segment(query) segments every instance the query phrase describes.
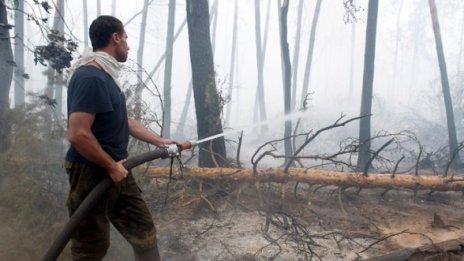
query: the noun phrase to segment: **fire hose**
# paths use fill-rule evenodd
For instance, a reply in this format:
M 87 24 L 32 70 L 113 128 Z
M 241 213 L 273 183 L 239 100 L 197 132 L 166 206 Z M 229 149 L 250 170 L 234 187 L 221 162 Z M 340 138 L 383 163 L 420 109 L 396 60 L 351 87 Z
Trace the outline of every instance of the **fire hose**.
M 70 218 L 65 226 L 43 258 L 42 261 L 55 261 L 58 257 L 70 239 L 79 224 L 82 220 L 95 206 L 103 196 L 111 187 L 114 184 L 112 179 L 109 176 L 96 185 L 93 190 L 89 193 Z M 192 147 L 195 142 L 187 141 L 179 145 L 174 144 L 141 154 L 132 158 L 130 158 L 123 164 L 126 169 L 130 171 L 133 168 L 144 163 L 155 159 L 162 158 L 176 157 L 179 156 L 181 151 Z

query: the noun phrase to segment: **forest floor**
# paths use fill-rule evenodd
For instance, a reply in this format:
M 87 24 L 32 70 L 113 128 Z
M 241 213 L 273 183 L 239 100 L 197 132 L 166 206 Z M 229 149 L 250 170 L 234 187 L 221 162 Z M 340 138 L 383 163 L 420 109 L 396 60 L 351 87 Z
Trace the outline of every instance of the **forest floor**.
M 356 189 L 348 189 L 341 191 L 335 187 L 324 187 L 320 188 L 299 186 L 297 197 L 292 192 L 281 201 L 280 185 L 264 185 L 259 197 L 254 186 L 248 185 L 239 189 L 235 188 L 232 192 L 216 191 L 214 195 L 188 194 L 184 190 L 173 193 L 165 207 L 160 207 L 161 203 L 148 200 L 153 212 L 158 231 L 159 246 L 163 260 L 349 260 L 358 260 L 381 255 L 405 248 L 411 248 L 461 237 L 464 231 L 464 199 L 459 192 L 435 193 L 418 192 L 414 197 L 414 192 L 401 190 L 391 190 L 382 197 L 383 189 L 364 189 L 358 194 Z M 118 254 L 111 258 L 118 257 L 125 258 Z M 288 186 L 289 191 L 293 191 L 293 187 Z
M 436 192 L 430 195 L 426 192 L 419 192 L 414 196 L 414 192 L 402 190 L 391 190 L 382 197 L 382 189 L 366 189 L 359 192 L 353 188 L 343 190 L 330 186 L 322 187 L 299 185 L 296 198 L 293 192 L 294 187 L 289 184 L 284 200 L 280 197 L 281 186 L 276 184 L 261 184 L 259 195 L 254 185 L 235 185 L 220 189 L 203 187 L 203 193 L 199 194 L 198 189 L 173 183 L 169 193 L 169 199 L 164 206 L 165 188 L 164 184 L 157 189 L 150 189 L 151 186 L 144 186 L 144 194 L 153 214 L 158 232 L 158 242 L 162 259 L 167 261 L 236 260 L 360 260 L 389 253 L 397 250 L 440 242 L 462 236 L 464 231 L 464 199 L 459 192 Z M 55 238 L 38 230 L 29 235 L 23 230 L 3 225 L 0 229 L 0 260 L 40 260 L 41 255 Z M 117 232 L 113 230 L 111 246 L 105 259 L 118 261 L 133 260 L 132 249 Z M 58 260 L 69 260 L 69 246 Z M 437 215 L 443 221 L 442 226 L 436 226 Z

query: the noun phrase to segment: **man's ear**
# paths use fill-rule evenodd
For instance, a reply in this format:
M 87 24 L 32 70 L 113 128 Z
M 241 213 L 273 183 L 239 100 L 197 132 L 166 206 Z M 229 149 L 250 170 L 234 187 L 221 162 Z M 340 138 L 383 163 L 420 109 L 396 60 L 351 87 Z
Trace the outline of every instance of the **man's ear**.
M 115 31 L 112 35 L 112 39 L 115 43 L 119 43 L 121 39 L 120 35 L 116 32 Z

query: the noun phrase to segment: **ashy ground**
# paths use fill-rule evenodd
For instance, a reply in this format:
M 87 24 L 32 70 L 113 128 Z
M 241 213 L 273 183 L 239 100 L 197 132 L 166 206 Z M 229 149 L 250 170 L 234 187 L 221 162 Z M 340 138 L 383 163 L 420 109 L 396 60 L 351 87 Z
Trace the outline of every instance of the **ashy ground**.
M 188 194 L 181 190 L 172 194 L 166 206 L 149 200 L 157 225 L 163 260 L 334 260 L 360 260 L 370 257 L 382 255 L 397 250 L 430 244 L 461 237 L 464 233 L 464 200 L 461 194 L 456 192 L 440 193 L 414 192 L 392 190 L 382 196 L 383 190 L 377 189 L 363 190 L 358 193 L 357 189 L 341 190 L 335 187 L 299 186 L 295 197 L 292 185 L 287 187 L 288 192 L 282 200 L 280 185 L 261 185 L 259 194 L 254 185 L 242 185 L 228 192 L 216 191 L 212 195 L 206 189 L 202 194 L 192 191 Z
M 281 198 L 281 186 L 277 184 L 261 184 L 258 191 L 254 184 L 213 187 L 204 186 L 201 194 L 196 186 L 186 186 L 172 182 L 165 205 L 165 183 L 158 189 L 149 186 L 144 189 L 144 194 L 151 209 L 158 229 L 159 247 L 164 261 L 240 260 L 360 260 L 389 253 L 400 249 L 414 247 L 461 237 L 464 233 L 464 199 L 459 192 L 438 193 L 418 192 L 416 196 L 412 191 L 392 190 L 382 196 L 383 189 L 367 189 L 359 192 L 353 188 L 342 190 L 336 187 L 305 186 L 300 184 L 294 194 L 294 184 L 289 184 L 286 189 L 285 199 Z M 39 260 L 46 247 L 55 239 L 40 228 L 30 232 L 6 225 L 0 226 L 0 260 Z M 112 243 L 105 260 L 125 261 L 133 259 L 131 247 L 113 230 Z M 69 260 L 69 249 L 66 249 L 59 260 Z

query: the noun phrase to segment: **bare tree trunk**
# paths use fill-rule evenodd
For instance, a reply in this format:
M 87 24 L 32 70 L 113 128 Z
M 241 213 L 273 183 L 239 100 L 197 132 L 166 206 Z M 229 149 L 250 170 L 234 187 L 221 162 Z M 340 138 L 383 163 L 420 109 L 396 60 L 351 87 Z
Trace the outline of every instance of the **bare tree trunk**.
M 116 0 L 112 0 L 112 4 L 111 15 L 114 16 L 116 15 Z
M 138 120 L 142 115 L 142 92 L 144 88 L 143 79 L 143 61 L 145 41 L 146 27 L 147 18 L 148 12 L 149 2 L 148 0 L 144 0 L 144 4 L 140 29 L 139 40 L 139 46 L 137 52 L 137 76 L 138 82 L 137 87 L 135 91 L 135 116 Z M 164 121 L 164 112 L 163 114 L 163 123 Z M 163 133 L 163 130 L 160 131 Z
M 393 71 L 394 69 L 393 83 L 394 81 L 393 88 L 393 96 L 395 96 L 396 91 L 398 87 L 397 84 L 398 61 L 399 46 L 400 38 L 400 34 L 401 30 L 400 21 L 404 0 L 401 0 L 398 12 L 396 24 L 396 33 L 394 59 L 394 66 Z
M 192 99 L 193 86 L 192 81 L 193 80 L 190 80 L 187 91 L 185 103 L 180 117 L 178 126 L 176 130 L 176 136 L 179 137 L 183 137 L 184 133 L 185 124 L 187 119 L 187 117 L 190 107 L 190 103 Z
M 260 0 L 255 0 L 255 36 L 256 54 L 257 76 L 257 85 L 255 103 L 255 110 L 254 120 L 255 122 L 260 121 L 265 121 L 267 118 L 265 105 L 264 92 L 264 77 L 263 73 L 264 65 L 264 61 L 262 47 L 261 31 L 260 4 Z
M 188 88 L 186 97 L 186 101 L 183 108 L 177 129 L 176 130 L 176 134 L 178 137 L 182 137 L 183 135 L 185 124 L 190 107 L 190 102 L 192 98 L 193 87 L 192 78 L 188 84 Z M 217 7 L 215 11 L 215 7 L 216 3 L 214 3 L 209 12 L 209 22 L 211 27 L 211 22 L 217 14 Z M 176 33 L 174 37 L 174 41 L 176 40 L 179 34 L 180 33 L 187 22 L 186 18 Z M 214 39 L 212 45 L 213 53 L 214 55 Z M 163 56 L 160 60 L 164 59 L 166 55 L 163 55 Z M 156 65 L 155 68 L 150 75 L 157 69 Z
M 188 0 L 186 5 L 189 36 L 190 57 L 192 68 L 193 87 L 197 120 L 197 131 L 199 140 L 223 132 L 221 118 L 221 106 L 219 96 L 216 87 L 213 56 L 211 43 L 209 23 L 208 4 L 207 0 Z M 223 166 L 227 165 L 224 137 L 220 137 L 211 141 L 199 144 L 199 166 Z
M 309 41 L 309 45 L 306 62 L 304 77 L 303 84 L 303 88 L 301 97 L 303 103 L 305 100 L 308 92 L 309 86 L 309 82 L 311 71 L 312 60 L 314 49 L 314 44 L 315 42 L 317 25 L 320 12 L 321 4 L 322 0 L 317 0 L 316 5 L 313 16 L 313 20 L 312 20 L 310 37 Z
M 310 184 L 327 185 L 334 185 L 344 187 L 373 188 L 398 189 L 424 190 L 445 191 L 462 191 L 464 184 L 464 180 L 460 179 L 458 180 L 450 177 L 438 176 L 407 174 L 396 175 L 376 173 L 372 173 L 366 176 L 362 173 L 328 171 L 324 170 L 301 168 L 289 168 L 286 172 L 284 168 L 250 169 L 222 168 L 183 168 L 181 173 L 173 173 L 175 177 L 181 176 L 200 181 L 224 181 L 253 182 L 257 181 L 262 182 L 274 182 L 278 183 L 299 182 Z M 148 171 L 148 175 L 154 178 L 169 178 L 170 168 L 165 168 L 151 167 Z
M 237 31 L 238 15 L 238 11 L 237 0 L 234 0 L 234 18 L 233 25 L 232 42 L 231 57 L 231 61 L 229 69 L 229 89 L 228 87 L 229 100 L 232 101 L 233 97 L 234 76 L 235 66 L 236 51 L 237 39 Z M 231 102 L 227 103 L 225 121 L 230 125 Z
M 296 95 L 298 79 L 299 58 L 300 54 L 300 44 L 302 13 L 304 0 L 300 0 L 298 6 L 297 26 L 296 30 L 295 43 L 295 47 L 293 56 L 292 73 L 292 84 L 291 105 L 291 109 L 293 110 L 295 109 L 296 101 Z
M 461 72 L 461 63 L 463 50 L 463 46 L 464 30 L 464 23 L 461 23 L 461 29 L 459 45 L 458 44 L 459 48 L 458 62 L 457 67 L 457 74 L 460 74 Z M 461 22 L 464 21 L 464 8 L 462 11 Z
M 284 83 L 284 109 L 285 115 L 291 114 L 291 67 L 289 55 L 289 49 L 287 39 L 287 16 L 288 12 L 289 0 L 284 0 L 281 10 L 281 32 L 280 41 L 283 58 L 285 74 Z M 287 119 L 285 122 L 284 131 L 284 137 L 290 137 L 292 134 L 292 121 Z M 292 143 L 290 138 L 288 138 L 284 141 L 285 155 L 293 155 Z M 287 158 L 284 164 L 288 162 Z
M 85 48 L 89 46 L 89 36 L 87 32 L 88 32 L 89 25 L 88 24 L 88 9 L 87 0 L 83 0 L 83 14 L 84 32 L 84 46 Z
M 164 83 L 164 97 L 163 130 L 162 137 L 170 137 L 171 135 L 171 87 L 172 67 L 174 36 L 175 16 L 175 12 L 176 0 L 169 0 L 169 7 L 168 22 L 166 44 L 166 58 L 165 62 Z
M 56 99 L 56 104 L 55 115 L 57 119 L 60 123 L 63 115 L 63 94 L 64 82 L 62 73 L 58 72 L 49 64 L 46 71 L 47 79 L 47 84 L 46 88 L 45 95 L 51 99 Z M 53 21 L 52 29 L 64 35 L 64 0 L 59 0 L 55 2 L 55 11 Z
M 11 28 L 8 24 L 6 6 L 2 0 L 0 3 L 0 24 L 3 26 L 0 26 L 0 71 L 2 72 L 0 75 L 0 153 L 7 151 L 9 148 L 11 143 L 10 139 L 11 133 L 11 125 L 7 117 L 7 113 L 9 110 L 9 96 L 10 88 L 13 76 L 13 54 L 11 44 L 9 29 Z
M 155 65 L 153 69 L 149 72 L 147 78 L 144 82 L 144 85 L 147 85 L 155 73 L 159 68 L 166 57 L 166 53 L 163 53 L 163 54 Z M 176 32 L 174 36 L 173 42 L 174 44 L 180 34 L 187 23 L 187 20 L 185 19 L 180 26 Z
M 262 38 L 263 43 L 262 52 L 263 60 L 263 64 L 264 64 L 266 56 L 267 43 L 268 37 L 269 27 L 271 4 L 273 0 L 269 0 L 266 10 L 266 17 L 264 31 L 263 40 Z
M 211 8 L 212 9 L 210 13 L 210 25 L 212 22 L 212 27 L 211 25 L 212 30 L 212 34 L 211 39 L 212 37 L 212 44 L 213 56 L 214 58 L 216 39 L 216 34 L 218 15 L 218 0 L 215 0 Z
M 356 25 L 353 21 L 351 28 L 351 43 L 350 62 L 349 82 L 349 100 L 351 100 L 353 96 L 354 84 L 355 59 L 356 41 Z
M 16 67 L 14 71 L 14 78 L 15 85 L 14 94 L 15 92 L 14 101 L 15 107 L 22 106 L 25 102 L 25 80 L 24 75 L 25 71 L 24 64 L 24 6 L 24 0 L 18 0 L 17 2 L 18 4 L 16 8 L 15 15 L 15 41 L 14 54 Z
M 453 166 L 457 166 L 461 164 L 460 156 L 457 150 L 458 146 L 455 123 L 454 114 L 450 89 L 447 70 L 442 42 L 440 29 L 435 0 L 428 0 L 429 4 L 433 27 L 435 39 L 437 55 L 440 71 L 442 87 L 443 95 L 447 118 L 447 122 L 449 143 L 449 148 L 450 158 L 453 162 Z
M 101 14 L 101 0 L 97 0 L 97 16 L 100 16 Z
M 375 57 L 376 37 L 377 18 L 378 8 L 378 0 L 369 0 L 366 34 L 366 39 L 364 61 L 363 83 L 360 116 L 371 115 L 372 105 L 373 86 Z M 359 137 L 360 149 L 357 164 L 358 169 L 364 169 L 370 158 L 371 120 L 371 116 L 360 118 Z

